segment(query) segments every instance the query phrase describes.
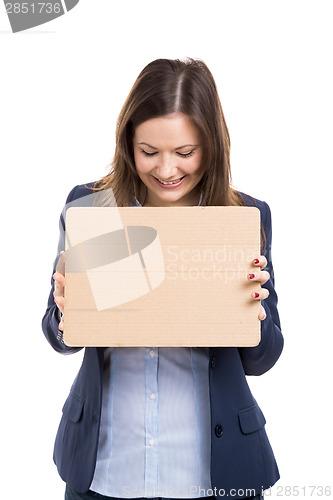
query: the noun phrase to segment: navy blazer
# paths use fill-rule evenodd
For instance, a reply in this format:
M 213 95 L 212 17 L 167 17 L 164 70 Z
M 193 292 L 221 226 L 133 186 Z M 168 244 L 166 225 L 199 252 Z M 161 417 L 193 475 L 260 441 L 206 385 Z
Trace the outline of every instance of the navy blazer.
M 267 315 L 261 322 L 261 340 L 258 346 L 241 348 L 233 347 L 209 347 L 209 383 L 211 414 L 211 483 L 215 496 L 230 496 L 234 498 L 241 498 L 257 494 L 273 485 L 280 477 L 275 458 L 265 430 L 265 418 L 247 383 L 246 375 L 261 375 L 273 367 L 282 352 L 284 340 L 281 332 L 279 316 L 277 308 L 277 295 L 274 288 L 274 276 L 271 258 L 271 244 L 272 236 L 270 208 L 266 202 L 254 198 L 255 204 L 260 210 L 267 240 L 264 254 L 267 260 L 266 270 L 270 273 L 270 279 L 262 286 L 270 291 L 269 297 L 261 302 Z M 74 381 L 62 410 L 62 415 L 55 442 L 53 458 L 62 479 L 73 489 L 83 493 L 87 492 L 93 479 L 96 461 L 101 411 L 104 348 L 85 347 L 84 358 L 80 369 Z M 66 346 L 59 335 L 58 329 L 59 319 L 53 295 L 54 281 L 51 276 L 51 288 L 47 308 L 42 320 L 42 329 L 48 341 L 57 352 L 64 354 L 75 353 L 81 349 Z M 84 185 L 78 185 L 71 190 L 65 203 L 70 202 L 91 193 Z M 65 226 L 63 214 L 60 215 L 60 241 L 63 241 Z M 253 201 L 246 194 L 240 193 L 247 204 L 253 206 Z M 58 253 L 54 263 L 53 275 L 61 247 L 59 242 Z M 245 492 L 252 488 L 255 492 Z

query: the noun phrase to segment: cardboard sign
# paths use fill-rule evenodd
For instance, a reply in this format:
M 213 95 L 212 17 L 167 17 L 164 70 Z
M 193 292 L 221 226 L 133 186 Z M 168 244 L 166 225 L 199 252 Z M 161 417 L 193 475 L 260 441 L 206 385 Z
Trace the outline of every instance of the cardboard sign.
M 64 341 L 69 346 L 256 346 L 260 341 L 260 302 L 251 299 L 251 292 L 259 290 L 259 284 L 248 280 L 247 274 L 257 269 L 252 262 L 260 253 L 260 210 L 255 207 L 192 206 L 188 207 L 70 207 L 66 213 L 66 275 L 64 321 Z

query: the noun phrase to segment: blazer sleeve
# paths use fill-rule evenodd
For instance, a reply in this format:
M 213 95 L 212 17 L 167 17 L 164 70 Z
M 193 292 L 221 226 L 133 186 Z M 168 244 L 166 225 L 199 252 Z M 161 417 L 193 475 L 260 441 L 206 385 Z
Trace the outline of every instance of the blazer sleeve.
M 54 292 L 54 281 L 53 277 L 60 254 L 61 250 L 65 250 L 65 220 L 66 204 L 70 203 L 73 200 L 75 191 L 78 186 L 75 186 L 70 192 L 66 200 L 65 206 L 60 216 L 59 225 L 59 238 L 57 255 L 53 265 L 53 271 L 51 277 L 51 288 L 48 300 L 46 311 L 42 319 L 42 329 L 46 338 L 52 347 L 58 352 L 64 354 L 71 354 L 77 352 L 83 348 L 81 347 L 70 347 L 65 345 L 62 337 L 62 333 L 58 328 L 60 321 L 59 309 L 54 301 L 53 290 Z
M 263 223 L 266 236 L 266 244 L 264 254 L 267 260 L 267 265 L 264 269 L 270 273 L 270 279 L 261 286 L 269 291 L 269 296 L 265 299 L 261 301 L 266 313 L 266 318 L 261 321 L 261 340 L 258 346 L 238 348 L 244 369 L 246 375 L 260 375 L 268 371 L 276 363 L 282 352 L 284 343 L 277 306 L 278 300 L 277 294 L 275 290 L 275 284 L 274 273 L 271 256 L 272 231 L 271 214 L 269 205 L 264 201 L 263 214 Z

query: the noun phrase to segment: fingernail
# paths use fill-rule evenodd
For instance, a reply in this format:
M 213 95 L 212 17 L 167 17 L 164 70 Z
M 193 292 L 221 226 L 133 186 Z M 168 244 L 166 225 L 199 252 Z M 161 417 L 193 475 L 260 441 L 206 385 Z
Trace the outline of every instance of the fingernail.
M 259 262 L 259 259 L 254 259 L 253 263 L 256 264 L 260 263 Z
M 255 298 L 259 297 L 259 293 L 255 292 L 254 295 Z
M 255 276 L 255 274 L 248 274 L 249 279 L 253 279 Z

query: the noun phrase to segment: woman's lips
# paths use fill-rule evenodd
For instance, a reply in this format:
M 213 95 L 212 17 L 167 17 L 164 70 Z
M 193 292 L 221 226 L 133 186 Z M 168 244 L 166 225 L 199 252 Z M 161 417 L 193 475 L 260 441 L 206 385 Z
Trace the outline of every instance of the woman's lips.
M 173 189 L 179 187 L 183 182 L 186 177 L 187 176 L 183 176 L 180 180 L 179 182 L 172 184 L 162 184 L 156 177 L 152 176 L 155 182 L 159 187 L 167 189 Z

